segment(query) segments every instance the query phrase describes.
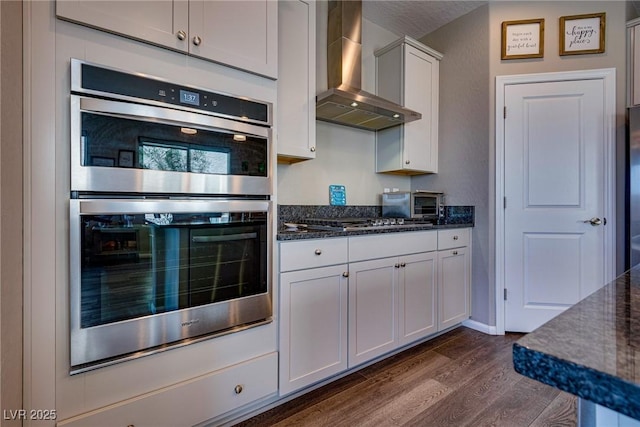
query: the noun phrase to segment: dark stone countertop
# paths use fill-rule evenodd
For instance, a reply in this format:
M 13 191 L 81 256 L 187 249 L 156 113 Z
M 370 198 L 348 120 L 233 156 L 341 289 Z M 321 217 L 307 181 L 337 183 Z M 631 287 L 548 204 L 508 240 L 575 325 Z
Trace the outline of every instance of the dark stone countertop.
M 380 229 L 365 229 L 354 231 L 325 231 L 315 230 L 305 231 L 307 230 L 295 231 L 279 230 L 277 233 L 277 240 L 282 241 L 327 238 L 338 237 L 346 237 L 362 235 L 380 234 L 404 232 L 421 231 L 444 229 L 463 228 L 468 228 L 473 227 L 473 224 L 447 224 L 443 225 L 430 225 L 418 226 L 414 225 L 408 226 L 396 226 Z
M 640 421 L 640 265 L 624 274 L 515 343 L 513 347 L 514 368 L 519 373 Z

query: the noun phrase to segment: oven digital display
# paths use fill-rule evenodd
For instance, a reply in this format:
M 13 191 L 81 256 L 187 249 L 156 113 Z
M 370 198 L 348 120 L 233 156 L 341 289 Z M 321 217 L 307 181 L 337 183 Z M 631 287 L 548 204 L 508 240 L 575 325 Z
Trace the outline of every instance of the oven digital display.
M 198 93 L 193 92 L 184 90 L 180 90 L 180 102 L 186 104 L 198 106 L 200 105 L 200 97 Z

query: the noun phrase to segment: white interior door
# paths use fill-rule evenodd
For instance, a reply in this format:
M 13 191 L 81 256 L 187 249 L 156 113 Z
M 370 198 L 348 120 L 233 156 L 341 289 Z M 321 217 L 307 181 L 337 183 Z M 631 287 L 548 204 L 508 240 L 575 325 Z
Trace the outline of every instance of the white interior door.
M 507 331 L 530 332 L 605 284 L 605 239 L 606 215 L 605 189 L 606 185 L 605 150 L 607 115 L 605 108 L 605 85 L 603 79 L 586 79 L 527 83 L 507 85 L 504 89 L 505 116 L 504 124 L 504 285 L 506 292 L 504 326 Z

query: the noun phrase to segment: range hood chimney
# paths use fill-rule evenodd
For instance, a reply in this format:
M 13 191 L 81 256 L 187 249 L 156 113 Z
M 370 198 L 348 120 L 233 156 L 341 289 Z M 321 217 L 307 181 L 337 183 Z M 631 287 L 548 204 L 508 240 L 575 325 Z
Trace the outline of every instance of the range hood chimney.
M 362 50 L 361 40 L 362 26 L 362 0 L 328 1 L 327 56 L 328 90 L 316 96 L 316 119 L 357 128 L 376 131 L 420 119 L 423 116 L 419 113 L 365 91 L 361 90 Z

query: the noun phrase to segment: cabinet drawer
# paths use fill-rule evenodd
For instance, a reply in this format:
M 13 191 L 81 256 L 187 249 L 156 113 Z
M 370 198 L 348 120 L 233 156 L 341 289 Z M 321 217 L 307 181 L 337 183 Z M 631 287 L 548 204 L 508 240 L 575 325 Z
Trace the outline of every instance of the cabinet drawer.
M 331 238 L 327 239 L 308 240 L 291 242 L 282 242 L 280 245 L 280 271 L 282 272 L 333 265 L 347 263 L 348 259 L 348 242 L 346 238 Z
M 469 245 L 470 237 L 470 228 L 459 228 L 461 229 L 438 230 L 438 250 L 450 249 L 452 248 L 465 247 Z
M 349 238 L 349 262 L 353 262 L 395 256 L 414 253 L 434 251 L 437 249 L 437 235 L 435 231 L 418 231 L 414 232 L 405 232 L 359 236 Z
M 57 423 L 57 426 L 72 427 L 90 426 L 95 427 L 104 427 L 135 425 L 136 427 L 175 426 L 190 426 L 210 419 L 277 392 L 277 353 L 273 352 L 257 358 L 172 386 L 131 399 Z

